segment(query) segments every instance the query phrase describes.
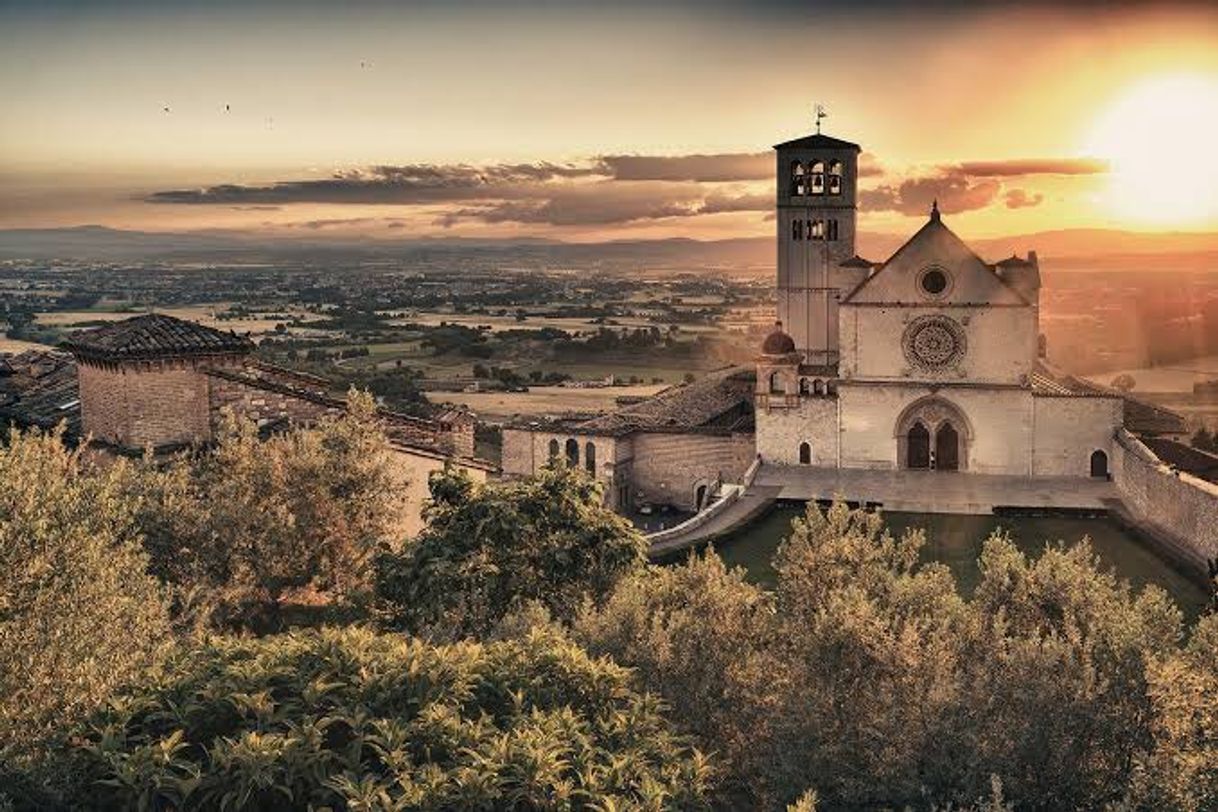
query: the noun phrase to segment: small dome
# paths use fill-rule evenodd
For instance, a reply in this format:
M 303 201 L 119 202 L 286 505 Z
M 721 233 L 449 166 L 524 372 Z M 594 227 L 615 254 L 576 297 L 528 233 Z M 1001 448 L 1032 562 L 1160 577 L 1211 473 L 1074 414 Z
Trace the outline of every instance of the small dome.
M 766 338 L 762 346 L 762 352 L 766 355 L 784 355 L 796 352 L 795 342 L 788 334 L 783 331 L 781 321 L 775 323 L 774 329 Z

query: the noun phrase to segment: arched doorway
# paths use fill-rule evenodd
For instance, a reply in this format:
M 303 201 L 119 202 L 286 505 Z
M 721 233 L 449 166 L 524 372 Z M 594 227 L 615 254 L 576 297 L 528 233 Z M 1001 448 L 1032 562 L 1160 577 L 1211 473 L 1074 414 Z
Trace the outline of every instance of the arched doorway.
M 566 459 L 568 466 L 574 468 L 578 466 L 579 460 L 579 444 L 577 440 L 573 439 L 567 439 L 565 446 Z
M 950 421 L 945 421 L 936 429 L 935 442 L 935 466 L 936 470 L 954 471 L 959 469 L 959 437 L 958 433 Z
M 907 467 L 911 469 L 928 469 L 930 465 L 930 435 L 928 430 L 922 422 L 918 421 L 909 430 L 907 436 Z
M 1108 460 L 1108 455 L 1102 450 L 1095 450 L 1090 457 L 1090 477 L 1107 479 L 1109 477 Z
M 799 447 L 799 463 L 802 465 L 811 465 L 811 445 L 807 442 L 802 442 Z

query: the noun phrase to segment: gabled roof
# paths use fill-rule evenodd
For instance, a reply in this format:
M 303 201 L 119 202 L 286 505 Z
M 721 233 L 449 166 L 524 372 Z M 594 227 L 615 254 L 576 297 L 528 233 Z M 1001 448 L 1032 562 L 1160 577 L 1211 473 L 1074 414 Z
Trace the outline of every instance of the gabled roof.
M 773 149 L 852 149 L 856 151 L 861 151 L 861 147 L 857 144 L 818 133 L 815 133 L 775 145 Z
M 854 300 L 859 293 L 877 280 L 896 262 L 914 251 L 924 243 L 936 240 L 939 244 L 937 253 L 955 252 L 967 262 L 974 265 L 978 272 L 986 273 L 1020 302 L 1028 305 L 1028 300 L 1006 280 L 999 275 L 992 266 L 985 262 L 957 235 L 943 223 L 936 206 L 925 224 L 872 273 L 844 296 L 841 303 L 848 303 Z
M 255 346 L 248 337 L 222 331 L 166 315 L 153 313 L 139 316 L 73 334 L 63 345 L 77 357 L 98 360 L 142 360 L 170 357 L 215 355 L 251 352 Z

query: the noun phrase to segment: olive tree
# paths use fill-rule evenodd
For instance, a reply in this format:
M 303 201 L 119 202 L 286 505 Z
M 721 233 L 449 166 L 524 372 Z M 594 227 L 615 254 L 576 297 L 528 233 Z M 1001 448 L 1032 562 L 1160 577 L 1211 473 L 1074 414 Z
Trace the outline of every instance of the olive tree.
M 126 489 L 130 465 L 122 460 L 90 465 L 87 449 L 69 450 L 59 430 L 48 433 L 10 433 L 7 444 L 0 444 L 0 761 L 19 763 L 40 752 L 77 719 L 105 701 L 118 687 L 142 677 L 168 645 L 170 630 L 167 606 L 160 584 L 147 573 L 148 560 L 135 519 L 138 507 Z
M 416 631 L 428 630 L 441 634 L 483 634 L 509 613 L 529 601 L 541 602 L 559 622 L 569 620 L 585 601 L 601 602 L 624 576 L 639 569 L 646 563 L 646 541 L 625 519 L 604 506 L 600 486 L 582 473 L 558 465 L 526 480 L 477 486 L 461 473 L 442 471 L 430 479 L 432 501 L 425 514 L 426 528 L 400 550 L 384 550 L 377 562 L 377 591 L 381 613 L 388 624 Z

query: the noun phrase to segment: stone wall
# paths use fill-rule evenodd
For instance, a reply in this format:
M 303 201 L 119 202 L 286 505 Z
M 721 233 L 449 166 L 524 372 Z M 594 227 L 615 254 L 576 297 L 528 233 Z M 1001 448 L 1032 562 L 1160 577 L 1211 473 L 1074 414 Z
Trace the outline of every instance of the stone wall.
M 1033 474 L 1039 476 L 1089 476 L 1091 456 L 1094 451 L 1102 451 L 1107 455 L 1111 471 L 1114 453 L 1115 433 L 1123 422 L 1123 401 L 1116 397 L 1034 397 L 1034 427 Z
M 799 443 L 808 442 L 811 447 L 811 465 L 818 467 L 836 467 L 838 462 L 838 398 L 806 396 L 796 399 L 793 406 L 777 405 L 766 406 L 759 403 L 755 414 L 756 428 L 756 452 L 767 465 L 799 465 Z
M 458 470 L 464 471 L 475 483 L 485 483 L 488 475 L 486 468 L 447 460 L 443 455 L 428 453 L 402 446 L 394 445 L 391 463 L 401 496 L 402 509 L 399 519 L 399 533 L 403 539 L 417 535 L 423 527 L 422 508 L 430 497 L 428 482 L 431 472 L 442 470 L 447 462 Z
M 904 305 L 876 306 L 847 306 L 842 307 L 841 374 L 842 378 L 864 378 L 894 380 L 918 379 L 951 383 L 961 381 L 1009 384 L 1025 384 L 1037 355 L 1037 314 L 1035 308 L 1006 306 L 945 307 Z M 915 318 L 932 315 L 948 316 L 960 325 L 967 340 L 966 351 L 958 367 L 932 372 L 913 370 L 902 349 L 902 338 L 907 327 Z
M 157 448 L 211 439 L 211 427 L 207 378 L 198 370 L 197 361 L 185 359 L 114 364 L 78 363 L 78 373 L 83 433 L 103 442 L 130 449 Z M 209 363 L 218 363 L 216 359 L 209 359 Z
M 837 394 L 841 403 L 841 466 L 848 468 L 892 469 L 901 467 L 895 424 L 906 408 L 923 398 L 935 397 L 954 406 L 965 418 L 966 453 L 961 459 L 962 469 L 977 473 L 1030 476 L 1033 429 L 1033 398 L 1028 390 L 893 384 L 875 385 L 857 385 L 842 381 Z
M 755 457 L 754 434 L 711 435 L 646 433 L 633 436 L 633 460 L 631 468 L 630 487 L 635 501 L 672 505 L 685 510 L 695 510 L 698 488 L 705 486 L 708 492 L 720 476 L 723 482 L 735 482 L 741 478 Z
M 224 410 L 229 409 L 238 415 L 262 425 L 279 420 L 307 424 L 315 422 L 325 415 L 338 415 L 343 411 L 336 401 L 306 399 L 297 394 L 254 386 L 235 377 L 223 377 L 219 375 L 210 375 L 207 379 L 209 386 L 209 403 L 213 425 L 220 419 Z
M 1176 471 L 1164 464 L 1142 443 L 1123 429 L 1118 433 L 1112 461 L 1114 478 L 1123 502 L 1137 520 L 1145 523 L 1157 535 L 1172 543 L 1174 553 L 1204 573 L 1207 561 L 1218 559 L 1218 486 L 1185 473 Z

